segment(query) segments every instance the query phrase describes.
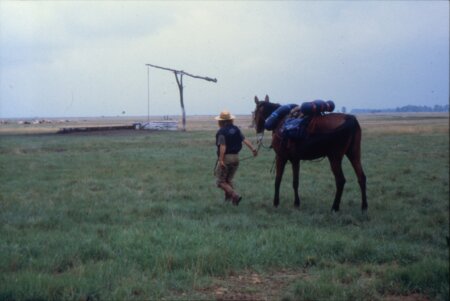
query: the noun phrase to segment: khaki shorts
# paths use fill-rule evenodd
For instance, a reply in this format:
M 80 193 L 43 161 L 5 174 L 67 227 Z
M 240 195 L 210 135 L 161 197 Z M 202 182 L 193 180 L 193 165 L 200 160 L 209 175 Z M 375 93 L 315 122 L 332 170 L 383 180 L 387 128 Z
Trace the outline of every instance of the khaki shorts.
M 227 154 L 224 158 L 225 167 L 222 167 L 218 161 L 215 170 L 215 174 L 217 181 L 216 180 L 217 185 L 221 185 L 220 184 L 225 182 L 231 185 L 232 185 L 232 180 L 238 168 L 239 164 L 239 158 L 237 154 Z

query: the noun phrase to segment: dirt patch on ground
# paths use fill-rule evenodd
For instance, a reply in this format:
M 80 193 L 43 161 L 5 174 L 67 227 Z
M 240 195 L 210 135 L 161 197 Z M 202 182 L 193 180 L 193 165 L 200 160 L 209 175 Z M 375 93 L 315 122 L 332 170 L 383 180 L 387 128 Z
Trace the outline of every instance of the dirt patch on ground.
M 307 274 L 301 271 L 283 270 L 262 275 L 252 271 L 248 271 L 238 274 L 232 274 L 226 277 L 216 278 L 213 282 L 214 284 L 206 288 L 196 289 L 199 293 L 209 299 L 222 300 L 280 300 L 285 292 L 287 287 L 294 281 L 300 278 L 308 278 Z
M 395 296 L 394 295 L 388 296 L 385 297 L 384 300 L 389 301 L 428 301 L 430 300 L 428 297 L 417 293 L 418 294 L 405 295 L 404 297 L 403 295 Z
M 245 271 L 238 274 L 233 273 L 225 277 L 220 277 L 216 278 L 212 281 L 212 285 L 205 287 L 196 289 L 196 292 L 201 296 L 199 299 L 223 301 L 228 300 L 243 300 L 247 301 L 254 300 L 264 300 L 268 301 L 275 300 L 281 300 L 287 297 L 289 300 L 289 287 L 298 280 L 311 281 L 312 277 L 303 270 L 288 270 L 287 269 L 261 274 L 254 271 Z M 389 295 L 379 296 L 382 300 L 393 301 L 430 301 L 429 297 L 425 295 L 417 293 L 406 295 Z

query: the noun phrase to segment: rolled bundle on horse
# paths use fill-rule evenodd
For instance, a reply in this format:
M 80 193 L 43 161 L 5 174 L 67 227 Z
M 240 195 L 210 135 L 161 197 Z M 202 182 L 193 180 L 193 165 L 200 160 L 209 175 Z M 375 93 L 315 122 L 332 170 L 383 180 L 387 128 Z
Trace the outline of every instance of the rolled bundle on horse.
M 294 205 L 300 207 L 300 198 L 298 193 L 300 160 L 312 160 L 327 156 L 335 178 L 336 190 L 334 201 L 332 207 L 332 211 L 338 211 L 344 186 L 346 181 L 342 169 L 342 160 L 345 154 L 350 161 L 356 173 L 362 196 L 361 210 L 365 211 L 368 207 L 366 195 L 366 178 L 361 163 L 361 128 L 355 116 L 347 114 L 333 113 L 326 113 L 334 110 L 334 102 L 315 101 L 311 103 L 305 103 L 298 109 L 296 105 L 282 105 L 269 102 L 269 98 L 266 94 L 265 100 L 261 101 L 255 96 L 256 109 L 254 115 L 254 122 L 257 134 L 262 135 L 265 129 L 272 131 L 272 146 L 276 154 L 276 166 L 275 193 L 273 203 L 276 208 L 279 204 L 279 188 L 287 161 L 291 162 L 293 171 Z M 296 113 L 300 118 L 295 117 L 291 118 L 299 123 L 291 127 L 302 131 L 301 137 L 289 137 L 286 133 L 287 124 L 285 122 L 291 112 Z
M 298 106 L 295 104 L 290 104 L 288 105 L 284 105 L 279 107 L 271 113 L 271 114 L 265 121 L 265 122 L 264 126 L 266 130 L 274 130 L 280 120 L 290 113 L 292 109 L 293 109 Z
M 327 112 L 333 112 L 335 108 L 335 106 L 334 102 L 330 100 L 326 101 L 320 100 L 316 100 L 311 102 L 306 102 L 301 105 L 300 110 L 304 115 L 318 115 Z

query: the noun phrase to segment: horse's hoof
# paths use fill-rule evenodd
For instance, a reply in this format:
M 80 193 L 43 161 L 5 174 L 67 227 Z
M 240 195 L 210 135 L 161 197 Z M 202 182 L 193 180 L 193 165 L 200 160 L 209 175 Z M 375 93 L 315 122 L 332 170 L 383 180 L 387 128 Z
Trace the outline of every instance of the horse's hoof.
M 361 221 L 370 221 L 370 217 L 367 210 L 363 210 L 361 214 Z
M 362 213 L 363 218 L 368 219 L 369 217 L 368 210 L 367 209 L 363 209 L 361 215 Z
M 339 212 L 339 208 L 334 208 L 334 206 L 331 210 L 332 213 L 336 213 Z

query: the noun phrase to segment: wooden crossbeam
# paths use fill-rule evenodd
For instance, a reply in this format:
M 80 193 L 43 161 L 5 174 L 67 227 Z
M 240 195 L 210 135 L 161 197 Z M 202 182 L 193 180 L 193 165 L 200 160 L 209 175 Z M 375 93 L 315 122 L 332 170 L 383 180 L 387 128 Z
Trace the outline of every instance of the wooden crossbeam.
M 208 77 L 194 75 L 187 72 L 181 70 L 177 70 L 170 68 L 163 67 L 151 64 L 145 64 L 148 66 L 160 69 L 174 72 L 178 74 L 185 75 L 195 78 L 199 79 L 203 79 L 209 81 L 217 83 L 217 79 Z

